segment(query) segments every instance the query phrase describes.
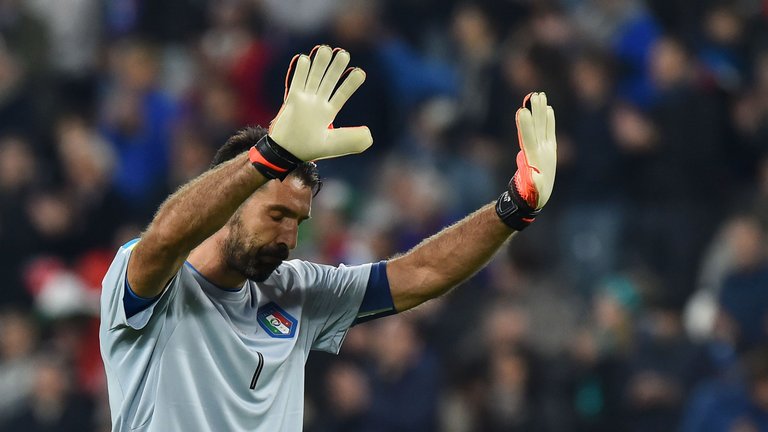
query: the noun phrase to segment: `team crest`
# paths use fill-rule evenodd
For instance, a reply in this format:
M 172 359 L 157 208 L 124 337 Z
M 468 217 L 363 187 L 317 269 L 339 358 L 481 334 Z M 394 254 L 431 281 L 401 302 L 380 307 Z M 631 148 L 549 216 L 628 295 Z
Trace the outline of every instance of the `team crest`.
M 257 319 L 260 326 L 266 331 L 268 335 L 274 338 L 290 338 L 294 336 L 297 325 L 297 320 L 272 301 L 260 307 L 257 313 Z

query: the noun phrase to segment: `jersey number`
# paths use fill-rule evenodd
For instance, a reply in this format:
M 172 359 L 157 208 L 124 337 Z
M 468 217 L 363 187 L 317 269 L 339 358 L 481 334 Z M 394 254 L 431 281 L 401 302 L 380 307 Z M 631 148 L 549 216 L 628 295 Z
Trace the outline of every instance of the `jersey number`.
M 250 388 L 251 390 L 255 389 L 257 383 L 260 375 L 263 369 L 264 363 L 264 357 L 262 353 L 258 352 L 257 351 L 258 359 L 258 363 L 250 384 Z

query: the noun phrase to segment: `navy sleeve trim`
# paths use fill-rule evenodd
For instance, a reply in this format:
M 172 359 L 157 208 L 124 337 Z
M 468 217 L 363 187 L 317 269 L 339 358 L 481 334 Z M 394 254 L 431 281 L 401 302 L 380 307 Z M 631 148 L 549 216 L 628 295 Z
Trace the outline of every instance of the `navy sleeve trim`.
M 125 292 L 123 297 L 123 301 L 126 317 L 128 319 L 151 306 L 154 302 L 158 300 L 162 294 L 152 298 L 141 297 L 134 293 L 126 278 L 125 283 Z
M 371 270 L 364 297 L 353 325 L 358 324 L 397 313 L 392 298 L 386 271 L 386 261 L 382 261 L 371 266 Z

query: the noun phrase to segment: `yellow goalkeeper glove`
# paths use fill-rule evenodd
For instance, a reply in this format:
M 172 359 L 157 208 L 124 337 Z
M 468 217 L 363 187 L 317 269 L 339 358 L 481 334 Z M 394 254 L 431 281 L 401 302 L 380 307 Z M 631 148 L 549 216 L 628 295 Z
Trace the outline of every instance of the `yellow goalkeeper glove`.
M 554 110 L 547 103 L 546 94 L 542 93 L 528 93 L 523 102 L 523 106 L 517 110 L 516 120 L 520 150 L 517 156 L 518 170 L 509 183 L 508 190 L 501 195 L 497 201 L 496 210 L 500 218 L 509 226 L 519 231 L 523 229 L 532 222 L 549 199 L 553 189 L 557 161 Z
M 310 55 L 295 55 L 287 72 L 284 102 L 278 114 L 270 125 L 269 134 L 250 150 L 249 155 L 252 163 L 265 177 L 282 179 L 301 162 L 335 157 L 362 152 L 372 144 L 372 137 L 368 128 L 364 126 L 333 129 L 332 123 L 340 109 L 365 80 L 365 73 L 359 68 L 346 69 L 351 57 L 345 50 L 323 46 L 315 46 Z M 294 66 L 295 70 L 291 79 Z

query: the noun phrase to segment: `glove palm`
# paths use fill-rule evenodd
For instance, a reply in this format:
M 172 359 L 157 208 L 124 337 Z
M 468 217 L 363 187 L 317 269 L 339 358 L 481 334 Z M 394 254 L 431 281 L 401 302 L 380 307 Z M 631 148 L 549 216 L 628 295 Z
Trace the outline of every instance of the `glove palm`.
M 351 58 L 345 50 L 332 50 L 325 45 L 313 49 L 314 57 L 300 55 L 294 56 L 286 78 L 286 91 L 283 105 L 280 111 L 270 125 L 269 134 L 272 139 L 291 154 L 304 161 L 324 159 L 362 152 L 372 144 L 372 139 L 369 129 L 364 126 L 333 129 L 331 125 L 342 106 L 365 80 L 365 73 L 359 68 L 345 70 Z M 289 86 L 288 81 L 291 70 L 295 65 L 295 70 Z

